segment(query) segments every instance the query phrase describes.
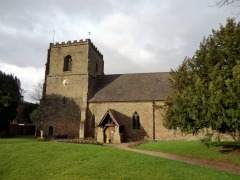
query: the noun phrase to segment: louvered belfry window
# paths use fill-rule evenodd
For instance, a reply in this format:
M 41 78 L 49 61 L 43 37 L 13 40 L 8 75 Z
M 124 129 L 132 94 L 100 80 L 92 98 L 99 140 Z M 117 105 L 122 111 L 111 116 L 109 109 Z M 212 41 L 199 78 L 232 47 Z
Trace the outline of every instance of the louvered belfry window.
M 64 62 L 63 71 L 71 71 L 72 69 L 72 59 L 70 55 L 68 55 L 64 58 Z

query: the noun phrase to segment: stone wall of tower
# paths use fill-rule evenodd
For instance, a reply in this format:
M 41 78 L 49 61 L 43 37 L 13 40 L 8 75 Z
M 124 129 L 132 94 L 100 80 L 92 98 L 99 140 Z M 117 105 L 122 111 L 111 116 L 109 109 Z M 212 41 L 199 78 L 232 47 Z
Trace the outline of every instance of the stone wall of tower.
M 104 73 L 104 66 L 103 55 L 100 53 L 99 52 L 93 44 L 92 43 L 89 47 L 89 61 L 90 59 L 88 67 L 89 76 L 90 74 L 92 77 L 96 77 L 98 75 L 103 75 Z
M 96 48 L 89 39 L 71 42 L 70 41 L 61 43 L 51 44 L 48 53 L 48 58 L 46 66 L 46 74 L 44 88 L 44 100 L 49 107 L 46 110 L 44 121 L 44 129 L 45 135 L 48 135 L 48 129 L 51 125 L 53 128 L 53 136 L 79 137 L 84 138 L 84 126 L 86 122 L 87 103 L 89 91 L 93 90 L 94 84 L 89 83 L 90 79 L 95 78 L 97 74 L 103 74 L 103 56 Z M 72 57 L 72 71 L 63 71 L 64 63 L 64 58 L 69 55 Z M 95 72 L 96 64 L 100 67 L 98 72 Z

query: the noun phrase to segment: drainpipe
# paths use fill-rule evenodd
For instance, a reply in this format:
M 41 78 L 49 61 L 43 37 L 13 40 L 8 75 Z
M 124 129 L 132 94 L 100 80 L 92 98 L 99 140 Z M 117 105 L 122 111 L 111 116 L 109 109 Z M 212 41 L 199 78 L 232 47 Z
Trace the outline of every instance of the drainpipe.
M 152 105 L 153 111 L 153 140 L 155 140 L 155 102 L 154 100 Z

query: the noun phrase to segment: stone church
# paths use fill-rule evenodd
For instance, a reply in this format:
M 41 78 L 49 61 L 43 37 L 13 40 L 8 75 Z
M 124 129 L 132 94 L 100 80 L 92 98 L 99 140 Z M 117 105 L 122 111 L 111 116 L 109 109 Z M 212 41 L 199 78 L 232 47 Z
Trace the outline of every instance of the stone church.
M 47 107 L 44 113 L 44 120 L 42 126 L 44 136 L 49 136 L 63 138 L 93 138 L 100 142 L 109 143 L 118 143 L 146 139 L 168 139 L 177 135 L 172 131 L 167 129 L 163 126 L 164 104 L 170 89 L 169 82 L 169 73 L 165 72 L 150 73 L 116 74 L 104 75 L 104 61 L 103 56 L 99 50 L 93 44 L 90 39 L 77 41 L 57 43 L 51 43 L 48 52 L 45 75 L 45 79 L 43 97 L 43 101 Z

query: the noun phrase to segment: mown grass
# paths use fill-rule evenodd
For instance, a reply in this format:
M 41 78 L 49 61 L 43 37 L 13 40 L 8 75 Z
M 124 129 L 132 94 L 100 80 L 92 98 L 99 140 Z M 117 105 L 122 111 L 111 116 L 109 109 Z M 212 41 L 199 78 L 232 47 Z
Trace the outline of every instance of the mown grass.
M 214 170 L 203 167 L 190 165 L 183 163 L 159 158 L 138 154 L 135 153 L 103 146 L 74 144 L 54 142 L 40 142 L 33 139 L 18 139 L 0 139 L 0 179 L 18 180 L 39 179 L 55 179 L 59 180 L 64 179 L 68 180 L 81 179 L 153 179 L 178 179 L 182 179 L 186 180 L 191 179 L 206 179 L 210 180 L 215 179 L 239 179 L 240 176 Z
M 239 165 L 240 165 L 240 147 L 238 143 L 232 142 L 210 143 L 209 146 L 206 145 L 200 141 L 186 141 L 180 140 L 182 141 L 162 141 L 150 142 L 143 144 L 139 145 L 137 148 L 156 151 L 166 152 L 181 155 L 199 158 L 214 160 L 222 161 L 232 163 Z

